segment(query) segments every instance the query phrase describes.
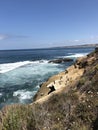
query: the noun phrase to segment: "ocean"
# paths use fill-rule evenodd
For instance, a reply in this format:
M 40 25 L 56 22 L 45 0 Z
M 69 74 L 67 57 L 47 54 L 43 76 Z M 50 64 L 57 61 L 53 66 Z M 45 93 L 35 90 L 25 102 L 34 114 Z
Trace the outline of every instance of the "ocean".
M 35 95 L 39 88 L 40 84 L 47 80 L 49 77 L 60 72 L 64 70 L 74 62 L 61 63 L 61 64 L 48 63 L 50 59 L 51 60 L 61 58 L 67 58 L 65 57 L 73 58 L 74 60 L 78 57 L 80 57 L 86 55 L 94 50 L 94 48 L 51 48 L 49 49 L 40 49 L 20 50 L 1 50 L 0 53 L 0 109 L 4 106 L 6 105 L 18 103 L 25 104 L 32 103 L 34 95 Z

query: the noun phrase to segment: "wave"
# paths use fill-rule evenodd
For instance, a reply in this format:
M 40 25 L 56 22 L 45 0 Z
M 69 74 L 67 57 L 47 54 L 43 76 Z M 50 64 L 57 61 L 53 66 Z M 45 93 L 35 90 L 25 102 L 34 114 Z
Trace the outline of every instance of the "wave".
M 2 95 L 2 93 L 0 93 L 0 98 Z
M 18 98 L 22 104 L 23 102 L 24 104 L 24 100 L 27 100 L 32 99 L 32 98 L 35 94 L 37 91 L 31 91 L 23 90 L 19 90 L 15 92 L 14 91 L 13 96 Z
M 5 73 L 13 70 L 26 65 L 31 64 L 37 64 L 41 63 L 39 64 L 48 63 L 48 61 L 46 60 L 40 60 L 38 61 L 28 61 L 18 62 L 12 63 L 0 64 L 0 73 Z
M 85 56 L 89 53 L 77 53 L 72 55 L 66 56 L 64 57 L 72 58 L 76 58 Z
M 64 56 L 58 56 L 55 58 L 76 58 L 84 56 L 90 53 L 68 53 L 67 57 L 66 55 Z

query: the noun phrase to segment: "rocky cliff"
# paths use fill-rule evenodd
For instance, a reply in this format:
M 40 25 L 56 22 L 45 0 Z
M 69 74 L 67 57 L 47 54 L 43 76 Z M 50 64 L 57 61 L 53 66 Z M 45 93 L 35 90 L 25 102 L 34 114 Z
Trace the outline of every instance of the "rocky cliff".
M 38 92 L 34 98 L 34 102 L 32 104 L 28 105 L 19 105 L 5 106 L 0 113 L 0 130 L 98 130 L 98 48 L 96 48 L 95 51 L 83 58 L 78 58 L 74 64 L 75 65 L 73 65 L 63 72 L 50 78 L 46 82 L 41 85 L 41 87 Z

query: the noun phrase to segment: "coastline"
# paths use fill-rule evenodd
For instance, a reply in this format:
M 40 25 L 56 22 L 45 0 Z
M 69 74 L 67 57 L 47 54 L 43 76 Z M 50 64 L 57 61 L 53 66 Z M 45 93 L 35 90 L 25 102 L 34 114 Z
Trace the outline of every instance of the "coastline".
M 75 86 L 78 86 L 78 84 L 83 76 L 86 70 L 86 67 L 92 66 L 90 65 L 93 64 L 94 61 L 96 61 L 96 56 L 98 51 L 98 47 L 96 47 L 94 52 L 89 53 L 88 55 L 77 58 L 73 65 L 69 66 L 66 70 L 55 75 L 51 77 L 45 82 L 43 82 L 40 86 L 39 90 L 38 91 L 35 95 L 33 99 L 33 103 L 42 103 L 48 100 L 52 95 L 57 93 L 58 94 L 63 91 L 68 92 L 69 90 L 74 88 L 75 89 Z M 50 90 L 51 86 L 53 86 L 55 90 L 52 93 L 51 88 Z M 71 88 L 72 86 L 73 88 Z M 51 93 L 49 92 L 51 91 Z
M 77 82 L 83 74 L 84 72 L 84 66 L 81 66 L 81 65 L 85 58 L 86 60 L 87 56 L 82 56 L 84 57 L 77 58 L 77 59 L 74 64 L 70 66 L 65 70 L 64 71 L 57 74 L 51 77 L 45 82 L 41 84 L 39 89 L 35 96 L 34 95 L 33 101 L 35 102 L 40 99 L 44 99 L 43 98 L 51 95 L 51 93 L 56 93 L 54 92 L 58 91 L 61 91 L 62 89 L 66 90 L 69 89 L 69 86 L 74 86 L 72 85 L 76 83 L 74 82 Z M 53 92 L 51 90 L 51 86 L 53 86 L 54 90 Z
M 18 130 L 18 128 L 22 128 L 26 130 L 34 129 L 45 130 L 54 130 L 54 128 L 58 130 L 68 129 L 77 130 L 81 129 L 90 130 L 97 130 L 98 126 L 98 48 L 96 48 L 95 51 L 82 58 L 78 58 L 75 63 L 71 66 L 67 68 L 67 70 L 51 77 L 45 82 L 42 84 L 40 90 L 39 88 L 39 93 L 37 93 L 36 99 L 33 103 L 26 105 L 22 105 L 16 104 L 4 107 L 0 112 L 0 130 L 4 129 L 7 130 L 12 130 L 10 129 Z M 55 90 L 50 93 L 49 94 L 50 90 L 49 86 L 54 85 Z M 58 84 L 58 80 L 63 82 L 60 83 L 62 84 Z M 67 78 L 67 81 L 66 85 L 64 84 L 66 81 Z M 53 83 L 55 79 L 55 84 L 53 84 Z
M 39 85 L 46 81 L 47 79 L 53 75 L 57 74 L 62 71 L 74 63 L 72 62 L 78 57 L 83 56 L 87 54 L 93 50 L 93 48 L 83 49 L 67 49 L 63 48 L 61 49 L 57 49 L 39 50 L 33 51 L 35 50 L 30 50 L 22 51 L 18 50 L 14 52 L 15 51 L 9 51 L 9 57 L 7 57 L 7 51 L 1 52 L 2 56 L 8 58 L 8 63 L 6 63 L 6 58 L 2 63 L 2 59 L 0 62 L 3 64 L 0 64 L 0 72 L 2 73 L 0 77 L 0 83 L 2 88 L 0 92 L 0 108 L 1 110 L 4 106 L 17 103 L 22 104 L 20 103 L 27 104 L 32 103 L 33 98 L 35 94 L 36 94 L 40 87 Z M 17 59 L 12 57 L 11 56 L 12 54 L 13 56 L 15 52 L 15 55 L 21 57 Z M 33 54 L 30 57 L 29 53 Z M 24 55 L 21 54 L 24 52 Z M 29 56 L 29 60 L 28 58 Z M 20 61 L 21 59 L 21 63 Z M 6 79 L 5 77 L 6 75 Z

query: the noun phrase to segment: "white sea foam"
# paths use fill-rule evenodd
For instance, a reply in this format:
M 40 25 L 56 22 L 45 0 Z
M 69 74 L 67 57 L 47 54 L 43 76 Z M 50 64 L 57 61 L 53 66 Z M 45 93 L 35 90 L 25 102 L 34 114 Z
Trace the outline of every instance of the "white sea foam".
M 10 87 L 11 85 L 11 92 L 13 92 L 13 97 L 12 95 L 11 99 L 13 102 L 26 103 L 30 102 L 35 94 L 39 88 L 39 84 L 40 84 L 45 80 L 49 78 L 49 76 L 53 75 L 61 71 L 63 71 L 63 68 L 56 64 L 48 63 L 48 61 L 46 60 L 41 60 L 37 61 L 24 61 L 25 64 L 21 64 L 21 66 L 17 66 L 17 70 L 16 67 L 16 63 L 9 63 L 9 69 L 11 70 L 7 70 L 6 65 L 7 65 L 6 63 L 4 67 L 3 65 L 5 64 L 1 64 L 2 70 L 3 73 L 0 76 L 0 86 L 4 87 L 6 90 L 6 87 Z M 28 90 L 29 88 L 33 89 L 32 91 Z M 10 93 L 9 91 L 8 95 Z M 16 62 L 19 63 L 21 62 Z M 13 68 L 11 67 L 14 66 Z M 17 92 L 16 90 L 17 87 Z M 14 88 L 15 86 L 15 90 Z M 4 71 L 5 70 L 7 71 Z
M 78 53 L 71 55 L 65 57 L 76 58 L 81 57 L 84 56 L 85 56 L 89 53 Z
M 13 96 L 18 98 L 22 104 L 23 101 L 24 103 L 24 100 L 31 99 L 34 95 L 36 92 L 37 91 L 30 92 L 32 91 L 21 90 L 19 90 L 15 92 L 14 91 Z
M 46 60 L 40 60 L 38 61 L 26 61 L 13 63 L 0 64 L 0 73 L 5 73 L 18 68 L 29 64 L 37 64 L 41 63 L 39 64 L 48 63 L 48 61 Z
M 41 87 L 38 85 L 37 84 L 36 89 L 39 89 Z
M 42 63 L 48 63 L 48 60 L 40 60 L 37 62 Z
M 76 58 L 84 56 L 88 54 L 89 53 L 74 53 L 76 54 L 72 53 L 67 53 L 70 55 L 66 56 L 59 56 L 55 58 Z
M 21 62 L 11 63 L 4 64 L 0 64 L 0 73 L 5 73 L 12 70 L 20 67 L 30 63 L 30 61 L 25 61 Z
M 2 95 L 2 93 L 0 93 L 0 98 Z
M 35 82 L 38 82 L 39 83 L 45 79 L 46 79 L 50 76 L 61 71 L 63 71 L 63 68 L 59 68 L 58 66 L 60 65 L 56 64 L 48 63 L 48 61 L 44 60 L 46 61 L 42 60 L 44 61 L 40 60 L 42 61 L 33 61 L 25 62 L 28 64 L 25 64 L 25 65 L 21 67 L 21 66 L 16 69 L 15 68 L 15 63 L 12 63 L 13 67 L 14 65 L 14 70 L 11 65 L 10 67 L 9 65 L 9 70 L 7 67 L 6 69 L 6 64 L 4 68 L 3 64 L 1 64 L 2 66 L 2 75 L 0 77 L 0 86 L 4 87 L 6 86 L 10 86 L 8 85 L 12 86 L 21 85 L 19 84 L 24 85 L 26 84 L 31 85 L 29 84 L 35 85 Z M 11 70 L 13 71 L 10 71 Z

